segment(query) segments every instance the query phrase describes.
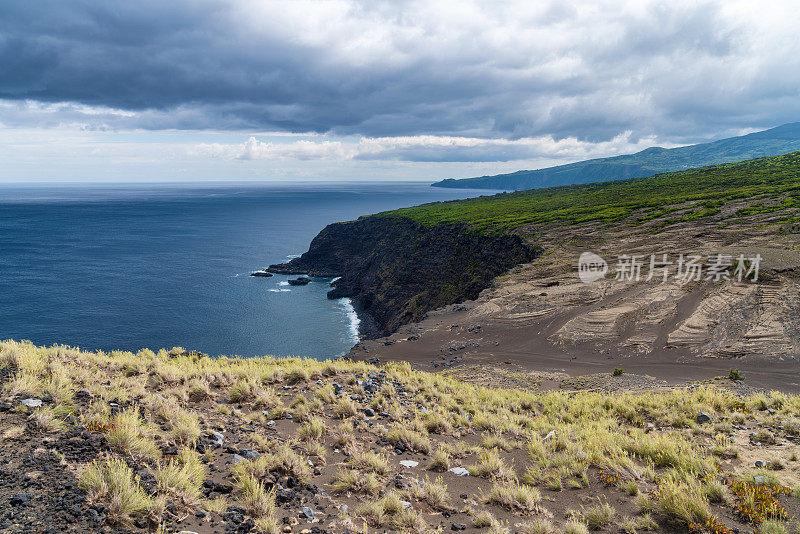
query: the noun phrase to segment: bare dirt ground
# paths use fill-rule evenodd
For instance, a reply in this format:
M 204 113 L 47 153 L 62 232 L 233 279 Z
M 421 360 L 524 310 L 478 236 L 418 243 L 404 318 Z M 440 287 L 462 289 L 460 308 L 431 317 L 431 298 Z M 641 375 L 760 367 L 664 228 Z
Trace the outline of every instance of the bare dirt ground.
M 734 217 L 734 212 L 750 203 L 745 201 L 727 206 L 718 216 L 660 227 L 657 220 L 641 224 L 533 226 L 519 229 L 531 242 L 544 246 L 545 254 L 532 263 L 520 265 L 498 279 L 478 299 L 431 312 L 422 322 L 405 326 L 388 338 L 363 341 L 349 353 L 355 359 L 407 360 L 428 371 L 477 364 L 505 366 L 509 369 L 577 376 L 611 371 L 618 367 L 633 374 L 648 376 L 674 386 L 727 374 L 731 368 L 740 369 L 751 386 L 800 392 L 797 358 L 800 353 L 800 235 L 785 232 L 767 216 Z M 667 280 L 659 269 L 648 281 L 651 254 L 661 259 L 665 253 L 675 263 L 680 254 L 702 256 L 705 264 L 716 255 L 761 257 L 759 280 L 686 280 L 676 277 L 677 264 L 669 265 Z M 598 254 L 608 262 L 609 271 L 605 278 L 588 284 L 578 277 L 578 256 L 587 250 Z M 624 254 L 642 256 L 641 280 L 615 280 L 618 258 Z

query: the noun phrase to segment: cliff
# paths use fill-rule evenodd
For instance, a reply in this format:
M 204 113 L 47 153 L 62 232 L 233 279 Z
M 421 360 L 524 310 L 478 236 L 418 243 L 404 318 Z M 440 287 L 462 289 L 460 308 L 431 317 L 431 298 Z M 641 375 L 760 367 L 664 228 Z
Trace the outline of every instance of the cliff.
M 403 324 L 421 319 L 428 310 L 474 298 L 491 283 L 492 279 L 518 264 L 532 260 L 540 251 L 527 246 L 517 235 L 476 233 L 464 224 L 445 224 L 426 226 L 406 218 L 373 216 L 350 222 L 330 224 L 314 238 L 307 253 L 284 264 L 269 266 L 268 271 L 285 274 L 305 274 L 322 277 L 339 277 L 328 294 L 329 298 L 350 297 L 361 316 L 366 336 L 387 335 Z

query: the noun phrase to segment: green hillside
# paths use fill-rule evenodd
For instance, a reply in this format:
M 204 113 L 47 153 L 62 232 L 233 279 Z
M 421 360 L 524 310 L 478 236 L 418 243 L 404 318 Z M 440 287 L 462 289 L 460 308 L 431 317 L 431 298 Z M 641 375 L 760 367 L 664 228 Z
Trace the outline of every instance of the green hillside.
M 800 151 L 789 154 L 728 164 L 717 165 L 642 178 L 505 193 L 464 200 L 432 203 L 385 212 L 375 215 L 407 217 L 428 226 L 443 223 L 466 223 L 482 231 L 497 229 L 512 229 L 525 224 L 556 221 L 575 223 L 597 220 L 611 222 L 625 219 L 636 213 L 636 221 L 665 217 L 678 210 L 673 206 L 688 202 L 695 202 L 691 212 L 682 214 L 682 220 L 689 220 L 717 214 L 726 202 L 739 199 L 754 199 L 755 203 L 738 215 L 785 211 L 782 221 L 793 222 L 800 220 Z
M 460 188 L 476 188 L 510 190 L 522 190 L 546 187 L 650 176 L 660 173 L 784 154 L 800 150 L 800 123 L 791 123 L 767 130 L 737 137 L 724 139 L 713 142 L 670 149 L 652 147 L 634 154 L 590 160 L 542 169 L 517 171 L 513 173 L 456 180 L 449 179 L 432 184 L 437 187 Z

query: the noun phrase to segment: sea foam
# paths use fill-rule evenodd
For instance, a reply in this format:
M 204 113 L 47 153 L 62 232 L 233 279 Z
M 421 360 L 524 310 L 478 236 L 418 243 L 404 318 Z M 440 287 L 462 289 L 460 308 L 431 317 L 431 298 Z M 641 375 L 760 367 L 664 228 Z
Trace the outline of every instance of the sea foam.
M 342 298 L 340 300 L 349 321 L 349 333 L 350 339 L 353 343 L 357 343 L 359 340 L 359 332 L 360 320 L 353 306 L 350 298 Z

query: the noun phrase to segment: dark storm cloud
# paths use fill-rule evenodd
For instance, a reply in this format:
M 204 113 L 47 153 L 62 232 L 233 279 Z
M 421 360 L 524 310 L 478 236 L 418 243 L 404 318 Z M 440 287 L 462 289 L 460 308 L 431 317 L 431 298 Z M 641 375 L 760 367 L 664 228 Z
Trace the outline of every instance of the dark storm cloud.
M 791 4 L 759 5 L 761 12 L 772 8 L 777 16 L 759 18 L 736 2 L 516 2 L 502 3 L 333 2 L 143 1 L 127 2 L 6 0 L 0 4 L 0 99 L 82 104 L 136 112 L 86 120 L 90 127 L 130 127 L 150 129 L 274 129 L 382 136 L 431 134 L 514 139 L 542 134 L 603 142 L 629 130 L 635 138 L 652 135 L 688 140 L 729 128 L 768 126 L 800 118 L 798 49 L 791 22 L 779 14 Z M 518 147 L 500 147 L 499 159 L 514 157 Z M 471 157 L 460 148 L 456 160 Z M 25 118 L 0 117 L 4 123 Z M 420 152 L 420 159 L 440 157 Z

